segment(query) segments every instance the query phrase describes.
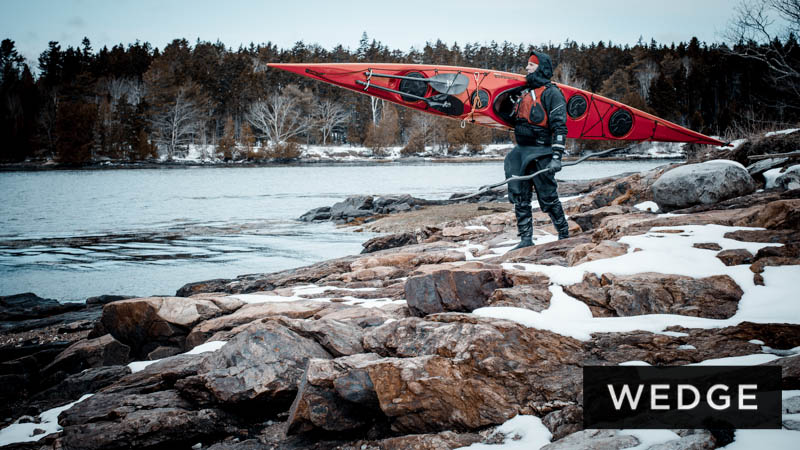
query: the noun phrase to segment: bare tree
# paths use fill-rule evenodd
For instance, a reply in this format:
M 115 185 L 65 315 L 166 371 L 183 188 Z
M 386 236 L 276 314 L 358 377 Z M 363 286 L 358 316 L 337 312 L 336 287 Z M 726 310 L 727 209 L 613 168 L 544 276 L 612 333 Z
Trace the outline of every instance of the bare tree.
M 294 97 L 283 94 L 272 94 L 266 101 L 259 100 L 251 104 L 245 118 L 252 126 L 261 131 L 266 138 L 274 144 L 280 144 L 307 131 L 309 127 L 308 117 L 298 112 L 297 101 Z
M 652 81 L 658 77 L 659 73 L 659 67 L 657 63 L 649 59 L 641 62 L 634 70 L 634 74 L 639 86 L 639 93 L 646 103 L 649 98 L 649 93 Z
M 383 103 L 383 100 L 376 97 L 370 96 L 372 117 L 373 119 L 373 125 L 377 126 L 381 119 L 381 115 Z
M 163 105 L 159 112 L 153 115 L 151 123 L 155 132 L 155 143 L 167 149 L 167 159 L 172 160 L 178 147 L 189 145 L 200 124 L 201 113 L 200 109 L 191 98 L 190 86 L 185 85 L 178 88 L 173 101 Z
M 579 89 L 586 89 L 587 84 L 585 80 L 577 77 L 577 70 L 574 64 L 568 61 L 564 61 L 559 64 L 554 73 L 554 78 L 556 82 Z
M 112 105 L 116 105 L 120 98 L 125 95 L 129 104 L 134 105 L 138 105 L 144 96 L 145 91 L 143 83 L 139 80 L 128 78 L 112 78 L 107 85 L 107 89 L 112 101 Z
M 323 139 L 323 145 L 327 145 L 327 140 L 335 128 L 346 123 L 350 116 L 350 114 L 340 105 L 328 100 L 316 103 L 315 112 L 315 116 L 319 124 Z
M 734 51 L 737 55 L 762 62 L 767 66 L 770 81 L 788 93 L 784 98 L 789 102 L 783 106 L 800 109 L 800 64 L 789 56 L 796 51 L 796 35 L 800 29 L 800 0 L 743 0 L 736 9 L 736 15 L 725 33 L 725 38 L 735 44 Z M 781 26 L 777 26 L 773 14 L 778 15 Z

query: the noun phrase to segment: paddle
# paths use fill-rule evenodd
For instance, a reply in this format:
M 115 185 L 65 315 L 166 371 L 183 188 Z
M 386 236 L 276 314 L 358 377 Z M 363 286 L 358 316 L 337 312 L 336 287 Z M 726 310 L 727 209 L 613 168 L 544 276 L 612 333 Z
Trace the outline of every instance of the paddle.
M 529 175 L 521 176 L 513 176 L 499 183 L 481 187 L 478 192 L 469 195 L 448 199 L 452 201 L 459 201 L 474 197 L 487 192 L 492 189 L 506 184 L 511 181 L 520 181 L 529 180 L 536 176 L 551 170 L 546 168 Z M 573 162 L 567 163 L 563 163 L 561 167 L 574 166 L 590 158 L 604 155 L 623 149 L 622 146 L 618 148 L 614 148 L 599 152 L 589 154 L 580 158 Z
M 451 105 L 447 102 L 440 102 L 432 101 L 431 99 L 407 93 L 382 86 L 378 85 L 371 84 L 360 80 L 355 80 L 355 83 L 361 85 L 366 86 L 365 90 L 368 88 L 373 88 L 398 94 L 418 100 L 425 101 L 430 107 L 435 108 L 447 108 Z
M 463 74 L 452 73 L 435 75 L 429 78 L 423 78 L 385 74 L 381 74 L 373 72 L 365 72 L 366 76 L 389 78 L 423 82 L 427 83 L 435 90 L 441 93 L 453 95 L 457 95 L 465 91 L 469 84 L 469 79 Z

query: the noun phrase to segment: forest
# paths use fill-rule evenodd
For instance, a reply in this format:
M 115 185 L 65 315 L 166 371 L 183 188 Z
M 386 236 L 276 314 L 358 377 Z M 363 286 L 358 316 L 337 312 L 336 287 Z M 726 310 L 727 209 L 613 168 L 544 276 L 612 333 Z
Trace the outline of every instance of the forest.
M 692 129 L 728 140 L 764 129 L 795 125 L 800 119 L 800 51 L 792 26 L 783 37 L 757 36 L 743 28 L 735 45 L 699 42 L 697 38 L 678 43 L 639 42 L 633 46 L 604 42 L 581 44 L 572 41 L 539 45 L 505 42 L 450 44 L 438 40 L 407 51 L 392 49 L 364 34 L 355 50 L 338 45 L 330 50 L 300 41 L 287 50 L 270 43 L 228 48 L 221 42 L 174 40 L 161 50 L 144 41 L 94 49 L 88 37 L 76 48 L 52 41 L 39 57 L 36 71 L 27 65 L 10 38 L 0 44 L 0 162 L 53 160 L 67 164 L 121 161 L 169 160 L 186 152 L 190 144 L 200 145 L 222 161 L 298 158 L 300 145 L 357 145 L 371 148 L 377 156 L 389 146 L 402 146 L 404 155 L 418 153 L 429 147 L 442 154 L 465 146 L 477 152 L 486 143 L 510 142 L 511 134 L 423 114 L 284 72 L 267 68 L 267 62 L 379 62 L 459 65 L 522 73 L 529 52 L 535 48 L 549 54 L 557 68 L 553 80 L 600 94 Z M 603 143 L 586 141 L 572 143 L 572 153 Z

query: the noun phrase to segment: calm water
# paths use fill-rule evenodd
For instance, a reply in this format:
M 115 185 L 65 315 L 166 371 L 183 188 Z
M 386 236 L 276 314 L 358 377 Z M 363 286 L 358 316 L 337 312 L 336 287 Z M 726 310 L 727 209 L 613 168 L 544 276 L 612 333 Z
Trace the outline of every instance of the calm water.
M 100 294 L 171 295 L 185 283 L 214 278 L 231 278 L 241 274 L 277 271 L 360 252 L 362 243 L 375 235 L 339 229 L 329 223 L 305 224 L 295 219 L 311 208 L 330 205 L 351 195 L 408 194 L 429 199 L 443 199 L 455 192 L 471 192 L 479 186 L 502 180 L 502 162 L 463 164 L 404 164 L 265 167 L 23 172 L 0 173 L 0 295 L 28 292 L 65 301 L 78 301 Z M 589 179 L 648 169 L 667 163 L 663 161 L 599 162 L 589 161 L 563 170 L 558 179 Z

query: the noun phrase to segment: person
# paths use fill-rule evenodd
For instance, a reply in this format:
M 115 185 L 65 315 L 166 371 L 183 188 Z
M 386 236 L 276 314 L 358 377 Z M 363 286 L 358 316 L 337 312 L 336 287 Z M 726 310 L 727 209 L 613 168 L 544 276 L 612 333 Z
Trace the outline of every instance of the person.
M 512 181 L 508 183 L 508 199 L 514 206 L 518 231 L 521 241 L 513 250 L 534 245 L 532 239 L 533 230 L 531 201 L 533 186 L 536 190 L 538 203 L 541 209 L 549 215 L 560 239 L 569 238 L 569 227 L 561 204 L 558 197 L 555 173 L 561 170 L 561 161 L 564 152 L 567 132 L 566 121 L 566 103 L 563 93 L 551 80 L 553 69 L 550 57 L 544 53 L 533 51 L 530 55 L 527 64 L 526 84 L 513 91 L 511 95 L 518 96 L 512 115 L 515 122 L 514 133 L 517 145 L 505 158 L 504 165 L 506 177 L 528 175 L 543 169 L 551 169 L 527 181 Z

